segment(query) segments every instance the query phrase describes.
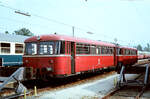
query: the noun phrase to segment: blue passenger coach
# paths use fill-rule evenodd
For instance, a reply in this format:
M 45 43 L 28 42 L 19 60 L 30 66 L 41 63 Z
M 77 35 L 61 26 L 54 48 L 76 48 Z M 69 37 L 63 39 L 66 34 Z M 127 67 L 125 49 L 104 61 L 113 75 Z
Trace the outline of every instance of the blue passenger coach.
M 8 34 L 4 34 L 0 33 L 0 66 L 15 66 L 22 65 L 22 57 L 24 50 L 24 41 L 27 37 L 26 36 L 16 35 Z

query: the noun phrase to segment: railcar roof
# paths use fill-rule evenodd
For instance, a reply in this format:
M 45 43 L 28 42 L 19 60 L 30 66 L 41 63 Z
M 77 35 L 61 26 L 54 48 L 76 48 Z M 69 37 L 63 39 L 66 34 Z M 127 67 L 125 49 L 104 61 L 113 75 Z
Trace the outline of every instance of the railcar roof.
M 115 47 L 115 44 L 110 43 L 106 42 L 99 41 L 91 40 L 80 38 L 73 37 L 69 36 L 61 35 L 50 34 L 48 35 L 43 35 L 39 36 L 40 38 L 39 42 L 40 41 L 57 41 L 55 40 L 68 41 L 77 42 L 89 44 L 103 45 L 108 46 Z M 38 36 L 33 36 L 33 37 L 26 39 L 25 42 L 37 42 L 38 40 Z
M 27 36 L 18 35 L 8 34 L 0 33 L 0 42 L 13 42 L 24 43 L 24 40 L 28 38 Z
M 138 50 L 136 48 L 126 47 L 119 47 L 121 48 L 134 50 Z

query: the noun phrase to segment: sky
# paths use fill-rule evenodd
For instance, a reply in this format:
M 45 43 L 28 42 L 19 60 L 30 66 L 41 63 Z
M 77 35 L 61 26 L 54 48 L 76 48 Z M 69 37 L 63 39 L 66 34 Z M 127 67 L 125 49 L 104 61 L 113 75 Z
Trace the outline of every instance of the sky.
M 148 0 L 86 0 L 30 0 L 0 0 L 0 33 L 4 33 L 5 31 L 9 31 L 9 33 L 13 33 L 13 31 L 18 30 L 24 27 L 28 29 L 36 35 L 51 34 L 58 33 L 56 34 L 67 35 L 72 36 L 73 34 L 72 30 L 72 26 L 74 26 L 74 36 L 84 38 L 95 40 L 99 40 L 111 42 L 114 42 L 115 37 L 120 45 L 135 46 L 138 44 L 142 44 L 144 47 L 148 43 L 150 43 L 150 1 Z M 19 11 L 26 13 L 28 12 L 31 16 L 29 17 L 14 13 L 14 11 Z M 88 32 L 93 34 L 86 33 Z

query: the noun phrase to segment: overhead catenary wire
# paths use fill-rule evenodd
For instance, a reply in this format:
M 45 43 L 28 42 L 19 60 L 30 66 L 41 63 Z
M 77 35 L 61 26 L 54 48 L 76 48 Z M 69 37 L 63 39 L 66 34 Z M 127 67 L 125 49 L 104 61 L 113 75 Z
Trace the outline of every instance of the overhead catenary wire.
M 81 28 L 82 27 L 78 27 L 73 25 L 67 24 L 63 22 L 58 21 L 44 16 L 36 15 L 38 14 L 29 13 L 27 13 L 31 15 L 29 16 L 32 16 L 45 20 L 55 23 L 62 25 L 67 26 L 72 28 L 73 26 L 76 30 L 77 29 L 81 31 L 85 31 L 83 32 L 87 31 L 85 32 L 91 32 L 89 30 Z M 0 3 L 0 6 L 6 8 L 10 9 L 14 11 L 22 11 L 20 10 L 6 5 L 4 5 Z M 24 12 L 25 12 L 25 11 L 24 10 Z M 94 33 L 95 33 L 95 32 L 94 31 Z M 105 35 L 104 34 L 104 36 L 105 36 Z M 110 38 L 111 38 L 111 37 L 110 36 Z
M 70 28 L 75 27 L 73 28 L 77 29 L 81 31 L 88 32 L 94 33 L 93 34 L 97 32 L 93 31 L 92 32 L 86 29 L 84 29 L 80 27 L 79 27 L 69 24 L 55 20 L 48 17 L 42 16 L 35 14 L 31 13 L 27 13 L 30 14 L 32 16 L 45 20 L 55 23 L 69 27 L 72 27 Z M 14 11 L 21 11 L 21 10 L 11 7 L 5 4 L 5 5 L 1 3 L 3 2 L 0 2 L 0 6 L 6 8 L 10 9 Z M 100 34 L 107 38 L 111 38 L 112 40 L 112 37 L 102 34 Z M 126 42 L 127 41 L 121 40 L 117 39 L 122 42 Z
M 36 17 L 49 21 L 59 24 L 71 27 L 75 27 L 77 29 L 85 31 L 89 31 L 87 30 L 73 25 L 67 24 L 63 22 L 58 21 L 47 17 L 41 16 L 36 14 L 30 13 L 30 15 Z M 0 6 L 3 7 L 16 11 L 21 11 L 21 10 L 8 6 L 4 5 L 0 3 Z M 28 14 L 29 14 L 29 13 L 28 12 Z

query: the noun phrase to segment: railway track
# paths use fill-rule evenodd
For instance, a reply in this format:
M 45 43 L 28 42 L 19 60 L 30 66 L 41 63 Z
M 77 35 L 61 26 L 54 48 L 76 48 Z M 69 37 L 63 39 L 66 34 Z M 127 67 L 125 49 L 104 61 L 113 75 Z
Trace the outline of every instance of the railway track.
M 117 73 L 113 70 L 109 70 L 111 71 L 106 70 L 106 71 L 94 73 L 88 73 L 80 75 L 78 75 L 61 79 L 57 78 L 58 79 L 54 78 L 50 78 L 52 79 L 48 81 L 36 80 L 32 80 L 21 82 L 27 87 L 29 94 L 28 92 L 27 96 L 31 96 L 34 95 L 34 86 L 38 87 L 37 88 L 37 92 L 42 94 L 43 93 L 49 91 L 54 91 L 67 88 L 74 86 L 75 86 L 87 83 L 92 82 L 96 80 L 104 78 L 111 75 L 115 74 Z M 2 99 L 6 98 L 5 95 L 13 94 L 14 92 L 10 89 L 5 89 L 5 90 L 1 96 L 3 96 L 5 97 L 1 98 L 0 99 Z M 25 96 L 24 95 L 24 94 L 20 95 L 17 95 L 7 96 L 7 98 L 21 97 Z
M 150 83 L 148 82 L 150 78 L 150 74 L 146 72 L 149 71 L 149 67 L 148 69 L 147 66 L 148 68 L 150 64 L 147 64 L 146 68 L 146 69 L 145 73 L 138 74 L 140 75 L 138 76 L 133 80 L 131 81 L 129 80 L 128 82 L 127 80 L 123 83 L 121 84 L 124 86 L 118 86 L 113 90 L 101 99 L 149 99 L 150 97 Z M 143 66 L 143 62 L 142 64 L 139 64 Z M 118 83 L 119 85 L 119 82 Z
M 112 91 L 102 98 L 103 99 L 140 99 L 140 97 L 143 93 L 146 87 L 143 88 L 138 86 L 125 86 L 121 87 L 117 88 L 119 87 L 117 87 L 114 89 Z M 140 75 L 136 78 L 135 79 L 139 80 L 137 79 L 141 80 L 141 79 L 143 76 L 144 75 Z M 143 97 L 142 99 L 144 99 Z

